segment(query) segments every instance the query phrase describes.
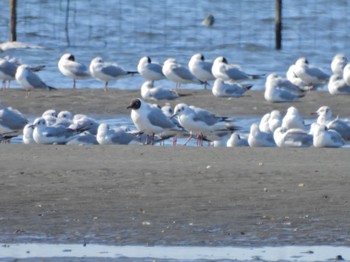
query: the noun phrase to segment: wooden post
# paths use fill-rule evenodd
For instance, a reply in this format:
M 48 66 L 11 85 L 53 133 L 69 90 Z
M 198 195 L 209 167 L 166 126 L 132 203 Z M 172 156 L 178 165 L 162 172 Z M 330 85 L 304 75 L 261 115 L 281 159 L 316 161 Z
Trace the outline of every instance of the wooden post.
M 275 49 L 280 50 L 282 47 L 282 0 L 276 0 L 275 3 L 275 42 Z
M 16 28 L 17 12 L 16 13 L 17 0 L 9 0 L 10 8 L 10 41 L 12 42 L 17 40 L 16 32 Z

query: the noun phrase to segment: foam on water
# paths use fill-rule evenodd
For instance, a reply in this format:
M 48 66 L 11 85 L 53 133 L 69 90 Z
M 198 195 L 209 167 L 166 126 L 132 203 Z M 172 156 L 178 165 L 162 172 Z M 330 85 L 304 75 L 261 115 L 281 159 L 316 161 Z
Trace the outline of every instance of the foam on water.
M 257 261 L 328 261 L 331 259 L 350 258 L 350 248 L 343 246 L 289 246 L 267 247 L 201 247 L 197 246 L 193 247 L 189 246 L 155 246 L 151 247 L 143 246 L 114 246 L 91 244 L 86 245 L 74 244 L 41 244 L 37 243 L 23 244 L 10 244 L 2 243 L 0 246 L 0 259 L 7 258 L 14 258 L 18 259 L 29 258 L 83 258 L 115 258 L 154 259 L 188 261 L 209 260 Z

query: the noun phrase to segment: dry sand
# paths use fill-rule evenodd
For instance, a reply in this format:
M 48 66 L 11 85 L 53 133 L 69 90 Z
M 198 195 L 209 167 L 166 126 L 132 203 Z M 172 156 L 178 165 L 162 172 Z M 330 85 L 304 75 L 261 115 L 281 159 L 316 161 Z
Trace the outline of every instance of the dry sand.
M 215 148 L 132 146 L 55 146 L 2 144 L 0 148 L 0 200 L 0 222 L 1 241 L 10 242 L 90 243 L 168 245 L 269 245 L 292 244 L 349 244 L 350 159 L 348 149 Z M 27 115 L 38 115 L 50 108 L 94 115 L 112 115 L 128 114 L 126 107 L 131 99 L 139 96 L 139 92 L 111 90 L 107 94 L 100 90 L 79 89 L 75 90 L 65 89 L 54 92 L 33 92 L 28 99 L 22 90 L 7 90 L 1 94 L 2 104 L 16 108 Z M 250 91 L 246 97 L 228 100 L 213 97 L 207 90 L 180 90 L 193 95 L 180 100 L 186 103 L 204 107 L 216 113 L 232 116 L 253 115 L 261 116 L 273 109 L 280 109 L 283 113 L 291 104 L 272 104 L 265 102 L 261 91 Z M 322 105 L 331 105 L 336 115 L 349 116 L 349 97 L 334 97 L 322 92 L 312 92 L 295 105 L 305 117 Z

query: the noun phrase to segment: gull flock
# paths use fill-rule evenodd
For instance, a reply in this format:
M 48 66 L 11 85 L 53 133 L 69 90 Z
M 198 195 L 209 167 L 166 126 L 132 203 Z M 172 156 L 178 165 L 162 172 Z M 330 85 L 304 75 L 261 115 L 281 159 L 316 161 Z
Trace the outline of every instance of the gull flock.
M 192 56 L 187 66 L 179 63 L 173 58 L 169 58 L 162 64 L 153 62 L 151 58 L 146 56 L 141 58 L 135 71 L 127 71 L 116 63 L 106 62 L 100 57 L 93 58 L 89 66 L 78 62 L 73 54 L 63 54 L 58 63 L 58 68 L 62 75 L 73 80 L 73 88 L 76 88 L 76 81 L 91 78 L 98 79 L 104 83 L 104 91 L 108 92 L 108 82 L 139 74 L 146 80 L 140 89 L 141 98 L 135 98 L 127 107 L 131 111 L 130 115 L 136 130 L 132 130 L 125 126 L 113 127 L 105 123 L 101 123 L 88 116 L 80 114 L 75 115 L 67 111 L 57 112 L 53 109 L 46 110 L 42 115 L 30 123 L 20 112 L 10 107 L 0 106 L 0 140 L 7 141 L 13 137 L 20 136 L 25 144 L 161 144 L 168 139 L 172 139 L 173 146 L 177 144 L 177 138 L 186 138 L 185 145 L 192 139 L 196 140 L 196 146 L 203 146 L 205 142 L 213 146 L 241 147 L 245 146 L 258 147 L 343 147 L 350 138 L 350 124 L 338 116 L 334 117 L 331 107 L 322 106 L 315 113 L 318 119 L 310 124 L 306 124 L 304 119 L 295 106 L 289 107 L 284 117 L 277 109 L 265 114 L 260 121 L 251 125 L 248 133 L 241 132 L 241 127 L 234 125 L 234 118 L 219 116 L 205 109 L 181 103 L 172 108 L 167 104 L 161 107 L 149 101 L 181 99 L 180 86 L 186 84 L 199 84 L 207 88 L 212 82 L 212 94 L 217 97 L 239 97 L 245 94 L 253 85 L 255 79 L 265 78 L 264 100 L 274 103 L 295 101 L 301 99 L 311 91 L 327 85 L 330 95 L 350 95 L 350 64 L 344 55 L 339 54 L 334 57 L 330 67 L 333 75 L 328 74 L 320 68 L 310 64 L 306 58 L 302 57 L 289 67 L 285 77 L 272 73 L 266 76 L 247 73 L 238 64 L 230 64 L 226 58 L 222 56 L 216 58 L 213 62 L 205 59 L 203 55 L 199 53 Z M 0 59 L 0 77 L 3 89 L 10 87 L 10 81 L 16 80 L 26 92 L 27 97 L 33 89 L 56 90 L 47 84 L 36 74 L 45 66 L 31 66 L 21 63 L 15 59 L 6 57 Z M 156 81 L 166 79 L 174 83 L 176 88 L 172 89 L 155 85 Z

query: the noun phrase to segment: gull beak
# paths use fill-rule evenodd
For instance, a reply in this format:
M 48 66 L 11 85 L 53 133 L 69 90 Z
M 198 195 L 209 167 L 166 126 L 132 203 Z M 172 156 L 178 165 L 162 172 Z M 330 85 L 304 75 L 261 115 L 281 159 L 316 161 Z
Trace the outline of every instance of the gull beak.
M 174 113 L 171 117 L 170 115 L 170 119 L 172 119 L 177 116 L 177 113 Z

